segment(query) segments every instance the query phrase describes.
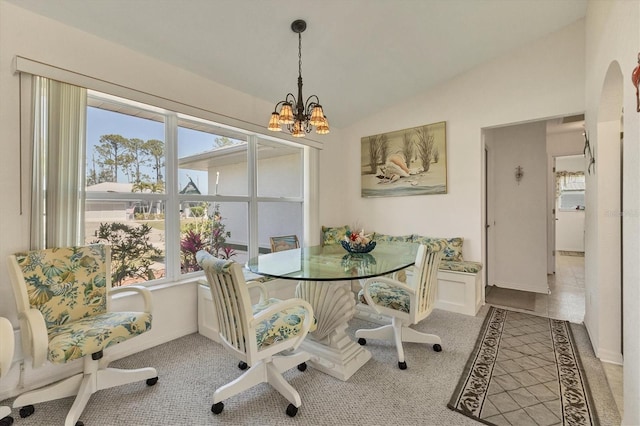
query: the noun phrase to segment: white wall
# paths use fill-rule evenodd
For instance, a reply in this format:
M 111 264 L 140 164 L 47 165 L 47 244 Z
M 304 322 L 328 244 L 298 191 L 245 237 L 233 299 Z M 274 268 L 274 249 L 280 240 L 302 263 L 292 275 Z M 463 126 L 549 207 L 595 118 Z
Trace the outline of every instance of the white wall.
M 461 236 L 465 238 L 463 253 L 465 259 L 482 261 L 484 211 L 483 202 L 483 162 L 482 129 L 509 124 L 580 113 L 584 108 L 584 23 L 580 21 L 536 42 L 518 49 L 506 57 L 499 58 L 442 84 L 434 89 L 343 129 L 344 139 L 340 152 L 334 151 L 329 147 L 323 151 L 323 167 L 330 167 L 325 158 L 331 158 L 330 177 L 323 171 L 323 197 L 330 197 L 332 206 L 341 206 L 342 215 L 332 212 L 323 212 L 323 220 L 341 218 L 340 222 L 359 222 L 367 229 L 397 235 L 413 233 L 434 236 Z M 408 128 L 446 120 L 447 132 L 448 194 L 386 198 L 360 198 L 360 167 L 349 167 L 352 160 L 360 158 L 360 137 Z
M 493 180 L 490 184 L 492 188 L 493 198 L 490 202 L 493 219 L 491 241 L 493 257 L 488 259 L 489 268 L 493 271 L 491 284 L 506 288 L 543 293 L 548 293 L 546 252 L 547 244 L 547 212 L 546 193 L 547 189 L 546 150 L 546 121 L 485 130 L 485 139 L 492 161 Z M 519 183 L 515 180 L 515 168 L 521 166 L 524 174 Z
M 631 72 L 637 65 L 637 56 L 640 49 L 640 3 L 636 1 L 611 1 L 605 2 L 591 0 L 588 5 L 586 21 L 586 123 L 596 158 L 596 174 L 587 178 L 586 257 L 586 291 L 588 300 L 586 308 L 585 322 L 597 354 L 616 354 L 615 342 L 606 340 L 620 334 L 615 324 L 619 320 L 614 313 L 617 309 L 610 298 L 616 291 L 608 288 L 612 264 L 618 263 L 611 252 L 616 252 L 603 231 L 611 220 L 607 213 L 611 208 L 604 200 L 608 180 L 617 179 L 616 171 L 608 171 L 600 167 L 607 157 L 619 156 L 619 143 L 601 144 L 599 132 L 606 130 L 597 123 L 615 120 L 615 113 L 608 117 L 600 115 L 606 110 L 599 108 L 609 100 L 602 96 L 606 75 L 613 64 L 622 71 L 622 105 L 624 109 L 624 191 L 623 218 L 625 232 L 623 238 L 624 282 L 624 415 L 623 424 L 634 425 L 640 424 L 640 406 L 637 402 L 640 398 L 640 335 L 636 325 L 640 323 L 640 287 L 640 227 L 638 222 L 640 209 L 640 189 L 639 185 L 640 155 L 638 144 L 640 137 L 639 115 L 636 111 L 635 89 L 631 82 Z

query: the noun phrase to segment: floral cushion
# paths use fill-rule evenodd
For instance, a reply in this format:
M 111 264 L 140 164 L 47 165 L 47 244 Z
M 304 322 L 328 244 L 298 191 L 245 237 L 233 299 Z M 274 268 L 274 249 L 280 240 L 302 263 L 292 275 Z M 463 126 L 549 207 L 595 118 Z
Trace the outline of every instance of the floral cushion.
M 48 360 L 55 363 L 63 363 L 98 352 L 108 347 L 150 330 L 152 319 L 151 314 L 140 312 L 110 312 L 72 322 L 49 329 Z
M 375 282 L 369 285 L 369 292 L 375 304 L 392 309 L 408 313 L 410 308 L 410 295 L 403 289 L 380 282 Z M 358 294 L 358 298 L 361 303 L 367 304 L 364 294 L 364 290 L 360 290 Z
M 374 237 L 372 238 L 376 241 L 393 242 L 412 242 L 413 235 L 395 236 L 378 233 L 374 233 Z
M 322 245 L 340 244 L 340 241 L 344 239 L 346 232 L 350 230 L 350 227 L 347 225 L 337 227 L 328 227 L 322 226 Z
M 463 243 L 463 237 L 447 238 L 441 238 L 425 237 L 417 235 L 413 235 L 413 242 L 428 245 L 430 246 L 434 244 L 439 245 L 443 253 L 443 260 L 463 261 L 462 251 Z
M 256 337 L 258 346 L 258 350 L 265 348 L 272 344 L 283 341 L 298 335 L 302 327 L 307 311 L 300 307 L 293 307 L 276 313 L 268 319 L 262 321 L 256 327 Z M 254 316 L 281 300 L 275 298 L 271 298 L 252 306 Z M 309 331 L 315 331 L 316 327 L 315 317 Z
M 49 337 L 49 347 L 48 357 L 51 362 L 62 363 L 93 353 L 151 329 L 151 315 L 140 312 L 123 312 L 107 313 L 106 308 L 107 281 L 106 260 L 106 248 L 102 245 L 91 245 L 83 247 L 53 248 L 16 254 L 17 263 L 21 269 L 27 288 L 28 299 L 30 307 L 40 310 L 43 315 Z
M 440 270 L 453 271 L 458 272 L 475 273 L 479 272 L 482 268 L 482 264 L 478 262 L 468 261 L 457 261 L 441 260 L 439 267 Z

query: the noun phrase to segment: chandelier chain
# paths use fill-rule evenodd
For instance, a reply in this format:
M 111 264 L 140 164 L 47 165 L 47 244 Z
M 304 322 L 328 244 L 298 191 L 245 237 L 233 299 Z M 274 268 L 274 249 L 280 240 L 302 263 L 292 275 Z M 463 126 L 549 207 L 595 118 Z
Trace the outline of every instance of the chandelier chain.
M 302 62 L 301 55 L 301 33 L 298 33 L 299 39 L 299 76 L 301 77 Z

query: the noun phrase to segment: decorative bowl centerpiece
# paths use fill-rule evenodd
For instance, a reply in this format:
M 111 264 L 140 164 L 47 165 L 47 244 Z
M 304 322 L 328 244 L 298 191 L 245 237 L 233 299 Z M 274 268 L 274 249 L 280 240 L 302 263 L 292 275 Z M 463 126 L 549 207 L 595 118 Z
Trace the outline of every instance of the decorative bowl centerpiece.
M 341 240 L 341 244 L 345 250 L 351 253 L 367 253 L 373 250 L 376 246 L 376 242 L 372 240 L 370 234 L 365 234 L 363 229 L 360 231 L 347 231 L 347 232 L 343 240 Z
M 341 240 L 341 244 L 345 250 L 351 253 L 369 253 L 374 249 L 376 245 L 376 241 L 370 241 L 366 244 L 356 244 L 345 240 Z

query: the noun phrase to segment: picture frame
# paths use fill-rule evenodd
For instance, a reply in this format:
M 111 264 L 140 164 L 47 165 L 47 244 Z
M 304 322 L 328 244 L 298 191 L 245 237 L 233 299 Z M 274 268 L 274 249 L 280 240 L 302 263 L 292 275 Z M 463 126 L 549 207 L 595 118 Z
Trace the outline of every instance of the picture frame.
M 447 186 L 446 121 L 410 128 L 361 138 L 361 196 L 365 198 L 374 197 L 409 196 L 418 195 L 447 194 Z

